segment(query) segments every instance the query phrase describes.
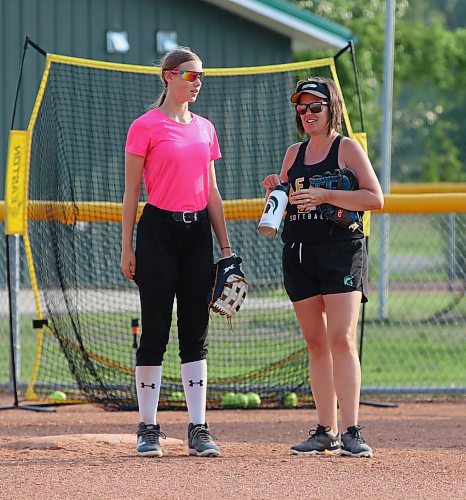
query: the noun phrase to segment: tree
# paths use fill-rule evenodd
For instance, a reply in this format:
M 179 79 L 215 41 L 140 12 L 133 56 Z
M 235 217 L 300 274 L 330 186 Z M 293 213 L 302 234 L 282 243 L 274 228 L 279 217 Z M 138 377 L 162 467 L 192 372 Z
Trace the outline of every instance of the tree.
M 457 148 L 451 138 L 451 132 L 456 128 L 451 122 L 438 122 L 426 139 L 425 148 L 426 155 L 422 167 L 422 180 L 428 182 L 441 182 L 448 181 L 452 182 L 459 181 L 466 181 L 466 176 L 462 171 L 462 164 L 458 158 L 459 148 Z

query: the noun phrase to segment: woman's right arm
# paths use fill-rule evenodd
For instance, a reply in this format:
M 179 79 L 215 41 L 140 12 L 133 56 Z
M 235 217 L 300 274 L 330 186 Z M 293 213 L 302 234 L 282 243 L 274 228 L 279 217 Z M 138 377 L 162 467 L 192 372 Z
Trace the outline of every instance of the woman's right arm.
M 120 266 L 125 277 L 129 279 L 133 279 L 136 271 L 136 260 L 132 245 L 134 227 L 138 206 L 145 158 L 131 153 L 125 153 L 125 190 L 123 199 L 122 216 L 122 234 L 121 257 Z
M 276 186 L 283 182 L 288 182 L 288 171 L 291 167 L 295 160 L 301 143 L 297 143 L 290 146 L 286 152 L 282 162 L 282 166 L 281 171 L 279 175 L 275 174 L 270 174 L 264 179 L 262 183 L 263 187 L 267 190 L 267 196 L 274 190 Z

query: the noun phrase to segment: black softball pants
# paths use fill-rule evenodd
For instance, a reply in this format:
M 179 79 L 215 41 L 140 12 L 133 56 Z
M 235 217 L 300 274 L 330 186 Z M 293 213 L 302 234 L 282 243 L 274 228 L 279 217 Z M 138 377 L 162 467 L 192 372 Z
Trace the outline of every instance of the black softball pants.
M 136 268 L 135 281 L 139 288 L 141 306 L 142 330 L 136 361 L 136 366 L 161 366 L 168 342 L 175 296 L 177 300 L 177 320 L 180 358 L 182 363 L 186 363 L 205 359 L 207 354 L 207 336 L 209 316 L 207 302 L 207 296 L 211 284 L 213 269 L 213 254 L 211 226 L 206 209 L 194 214 L 164 211 L 146 203 L 137 227 L 136 248 Z

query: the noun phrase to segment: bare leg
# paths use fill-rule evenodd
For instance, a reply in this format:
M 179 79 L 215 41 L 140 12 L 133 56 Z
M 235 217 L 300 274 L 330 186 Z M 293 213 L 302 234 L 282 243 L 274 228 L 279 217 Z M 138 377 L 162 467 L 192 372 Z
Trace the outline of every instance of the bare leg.
M 327 318 L 327 332 L 333 359 L 333 379 L 340 409 L 343 432 L 349 427 L 358 424 L 358 418 L 361 381 L 361 371 L 356 346 L 356 332 L 361 300 L 361 292 L 352 292 L 348 293 L 336 294 L 323 296 Z
M 310 354 L 310 375 L 312 392 L 316 405 L 319 425 L 331 427 L 330 432 L 334 434 L 338 433 L 337 416 L 337 405 L 333 377 L 333 366 L 331 353 L 326 331 L 327 320 L 322 297 L 321 295 L 293 303 L 294 309 Z

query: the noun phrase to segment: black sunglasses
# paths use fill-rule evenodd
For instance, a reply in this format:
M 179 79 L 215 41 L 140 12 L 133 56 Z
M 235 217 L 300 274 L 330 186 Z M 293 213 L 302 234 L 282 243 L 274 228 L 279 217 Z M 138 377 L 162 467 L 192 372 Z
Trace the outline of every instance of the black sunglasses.
M 298 115 L 305 115 L 308 111 L 308 110 L 312 113 L 316 114 L 321 113 L 324 105 L 328 105 L 328 103 L 327 102 L 323 102 L 317 101 L 319 102 L 313 102 L 306 104 L 296 104 L 295 108 Z

